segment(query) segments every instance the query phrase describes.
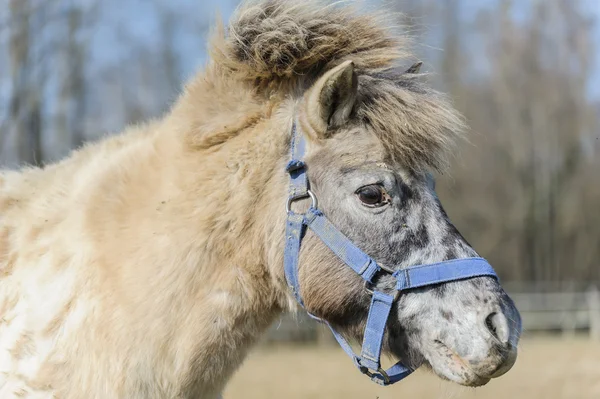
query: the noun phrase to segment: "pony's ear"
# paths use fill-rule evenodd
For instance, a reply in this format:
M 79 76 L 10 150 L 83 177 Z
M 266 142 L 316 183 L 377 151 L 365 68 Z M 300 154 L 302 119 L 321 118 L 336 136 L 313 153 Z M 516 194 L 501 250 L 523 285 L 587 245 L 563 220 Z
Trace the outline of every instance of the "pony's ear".
M 354 65 L 352 61 L 346 61 L 325 73 L 313 86 L 307 93 L 306 102 L 306 116 L 311 126 L 321 138 L 327 137 L 328 132 L 331 127 L 335 127 L 343 125 L 348 119 L 356 101 L 358 81 L 357 76 L 354 70 Z

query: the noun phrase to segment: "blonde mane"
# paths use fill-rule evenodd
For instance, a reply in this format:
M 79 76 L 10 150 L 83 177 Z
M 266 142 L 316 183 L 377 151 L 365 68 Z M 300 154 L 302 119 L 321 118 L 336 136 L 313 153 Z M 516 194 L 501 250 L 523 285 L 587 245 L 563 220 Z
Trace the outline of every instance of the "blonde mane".
M 233 18 L 226 33 L 220 26 L 216 31 L 211 42 L 210 54 L 213 61 L 236 77 L 264 91 L 289 91 L 299 88 L 306 88 L 318 75 L 348 59 L 352 59 L 357 70 L 364 71 L 389 67 L 401 58 L 408 55 L 406 38 L 394 34 L 390 26 L 393 21 L 382 13 L 374 14 L 362 14 L 343 2 L 329 5 L 321 1 L 292 2 L 281 0 L 271 0 L 266 2 L 251 1 L 242 4 Z
M 318 0 L 301 1 L 294 4 L 283 0 L 271 0 L 266 2 L 249 1 L 242 4 L 226 29 L 218 24 L 211 41 L 210 51 L 211 59 L 206 75 L 192 84 L 184 101 L 203 105 L 202 109 L 213 109 L 212 114 L 202 122 L 240 115 L 236 123 L 229 123 L 225 131 L 212 125 L 207 129 L 196 129 L 200 134 L 192 140 L 201 148 L 207 148 L 225 141 L 262 117 L 267 117 L 279 101 L 291 96 L 298 97 L 324 72 L 347 60 L 353 60 L 359 75 L 359 101 L 353 115 L 356 122 L 364 124 L 378 136 L 388 151 L 390 159 L 412 169 L 434 168 L 439 170 L 446 166 L 446 156 L 465 129 L 464 120 L 452 107 L 446 97 L 421 82 L 423 75 L 406 72 L 399 66 L 411 58 L 410 41 L 407 37 L 395 32 L 392 23 L 394 19 L 382 13 L 362 13 L 342 2 L 328 5 Z M 238 104 L 245 109 L 232 112 L 232 104 Z

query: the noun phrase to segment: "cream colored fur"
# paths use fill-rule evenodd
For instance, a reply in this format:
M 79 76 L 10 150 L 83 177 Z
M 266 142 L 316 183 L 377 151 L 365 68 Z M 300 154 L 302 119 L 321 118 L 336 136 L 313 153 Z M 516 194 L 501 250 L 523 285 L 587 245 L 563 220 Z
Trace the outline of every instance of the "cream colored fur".
M 283 216 L 284 175 L 273 179 L 273 170 L 283 170 L 284 131 L 290 122 L 289 114 L 266 119 L 228 141 L 220 151 L 194 152 L 183 144 L 186 120 L 176 113 L 165 120 L 136 129 L 81 150 L 64 162 L 44 169 L 2 174 L 0 190 L 0 398 L 131 398 L 212 397 L 218 393 L 252 344 L 287 302 L 279 273 L 272 274 L 264 266 L 280 264 L 281 254 L 269 244 L 282 238 Z
M 288 3 L 277 1 L 243 6 L 227 35 L 217 32 L 212 47 L 213 61 L 191 82 L 168 116 L 83 148 L 56 165 L 0 173 L 0 399 L 215 398 L 247 352 L 278 314 L 293 303 L 284 283 L 282 267 L 283 236 L 287 179 L 284 169 L 292 117 L 305 89 L 323 72 L 351 57 L 360 72 L 390 66 L 400 53 L 397 40 L 371 16 L 357 16 L 343 8 L 333 12 L 316 3 L 284 9 Z M 439 141 L 429 139 L 437 150 L 446 140 L 447 123 L 461 123 L 454 114 L 437 122 L 431 106 L 432 132 L 439 130 Z M 243 49 L 235 45 L 254 24 L 264 35 Z M 269 44 L 297 55 L 286 64 L 268 49 Z M 320 46 L 299 43 L 301 33 L 312 32 Z M 262 17 L 270 12 L 275 23 L 270 34 Z M 254 52 L 236 58 L 236 52 Z M 416 95 L 407 95 L 408 101 L 416 101 Z

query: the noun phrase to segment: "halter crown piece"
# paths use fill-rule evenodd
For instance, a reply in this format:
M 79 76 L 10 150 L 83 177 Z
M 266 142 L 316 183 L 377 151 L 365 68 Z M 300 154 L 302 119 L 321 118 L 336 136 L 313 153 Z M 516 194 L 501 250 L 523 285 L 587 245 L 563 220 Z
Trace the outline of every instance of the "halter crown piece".
M 394 271 L 382 268 L 377 262 L 363 252 L 328 220 L 319 209 L 316 196 L 310 191 L 306 167 L 303 159 L 306 147 L 305 139 L 297 130 L 297 125 L 295 120 L 292 127 L 291 159 L 286 168 L 290 176 L 289 195 L 286 206 L 287 215 L 284 256 L 284 269 L 287 282 L 299 304 L 305 307 L 300 294 L 298 276 L 298 262 L 301 243 L 306 228 L 310 228 L 332 252 L 369 284 L 373 284 L 373 278 L 379 273 L 390 273 L 396 281 L 395 291 L 393 295 L 377 290 L 373 286 L 371 302 L 360 355 L 355 354 L 348 342 L 326 321 L 308 313 L 311 317 L 327 325 L 342 348 L 353 360 L 358 369 L 380 385 L 390 385 L 403 379 L 413 372 L 400 361 L 385 371 L 381 368 L 380 359 L 383 339 L 387 322 L 393 303 L 402 291 L 437 284 L 483 276 L 497 277 L 492 267 L 486 260 L 477 257 L 452 260 L 433 264 L 420 265 Z M 310 197 L 312 204 L 305 214 L 296 213 L 290 208 L 293 202 Z

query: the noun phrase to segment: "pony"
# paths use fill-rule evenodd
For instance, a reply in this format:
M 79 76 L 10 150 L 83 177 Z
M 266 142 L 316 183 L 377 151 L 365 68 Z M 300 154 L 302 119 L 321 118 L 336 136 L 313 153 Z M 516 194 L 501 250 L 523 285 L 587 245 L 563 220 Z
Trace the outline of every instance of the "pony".
M 283 264 L 290 141 L 294 122 L 307 141 L 306 162 L 311 189 L 320 200 L 320 208 L 336 227 L 378 263 L 396 271 L 418 264 L 478 256 L 449 220 L 436 195 L 431 172 L 443 170 L 454 142 L 465 132 L 465 121 L 444 96 L 428 87 L 416 65 L 406 70 L 400 64 L 410 57 L 407 40 L 391 28 L 384 14 L 359 12 L 347 5 L 271 0 L 243 2 L 227 28 L 217 23 L 210 45 L 210 61 L 189 83 L 166 116 L 85 146 L 56 164 L 0 173 L 0 397 L 37 399 L 114 398 L 216 398 L 251 348 L 280 314 L 298 308 L 285 280 Z M 480 386 L 508 371 L 515 362 L 521 325 L 517 309 L 494 277 L 478 277 L 404 292 L 393 306 L 382 348 L 412 369 L 425 365 L 439 376 L 467 386 Z M 299 283 L 306 310 L 330 323 L 348 339 L 361 340 L 371 296 L 360 278 L 308 230 L 299 255 Z M 374 285 L 384 291 L 389 282 L 382 276 Z

